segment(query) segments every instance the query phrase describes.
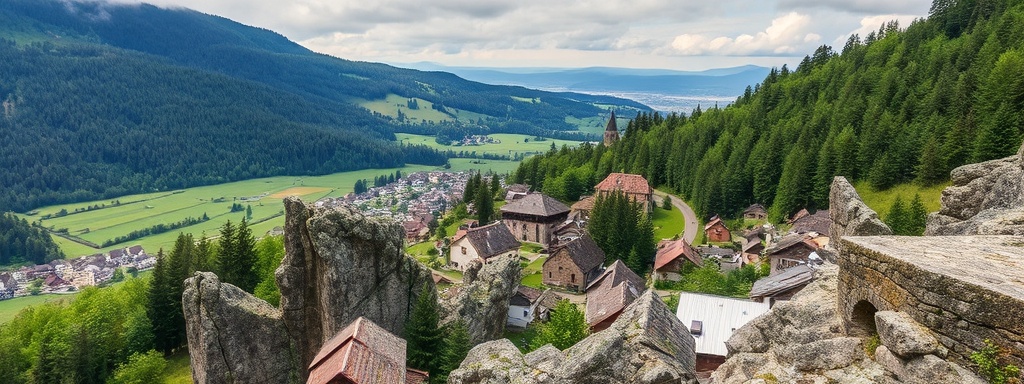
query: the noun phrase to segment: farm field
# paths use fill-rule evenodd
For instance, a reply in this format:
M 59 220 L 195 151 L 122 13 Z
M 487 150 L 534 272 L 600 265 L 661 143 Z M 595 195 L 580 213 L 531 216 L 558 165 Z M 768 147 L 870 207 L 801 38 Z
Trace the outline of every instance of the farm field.
M 99 249 L 94 248 L 60 237 L 53 237 L 69 258 L 92 254 L 137 244 L 141 245 L 152 254 L 161 248 L 170 249 L 180 231 L 197 235 L 216 236 L 220 228 L 227 219 L 237 223 L 247 215 L 244 211 L 230 212 L 233 203 L 252 208 L 252 231 L 257 237 L 284 223 L 282 198 L 295 193 L 305 200 L 312 201 L 328 196 L 339 197 L 351 192 L 356 180 L 369 179 L 382 174 L 394 173 L 395 168 L 362 170 L 321 176 L 284 176 L 250 180 L 164 192 L 125 196 L 107 200 L 52 206 L 38 209 L 34 215 L 19 215 L 31 221 L 37 221 L 47 214 L 54 215 L 63 209 L 70 213 L 90 206 L 106 204 L 105 208 L 41 220 L 43 225 L 57 229 L 67 228 L 69 234 L 100 245 L 107 240 L 159 224 L 170 224 L 190 218 L 210 217 L 209 221 Z M 464 159 L 451 159 L 451 171 L 460 171 L 473 169 L 505 173 L 515 170 L 518 162 Z M 400 169 L 404 173 L 440 169 L 432 166 L 411 165 Z M 114 201 L 120 201 L 121 205 L 113 206 Z
M 475 152 L 479 154 L 489 154 L 513 156 L 517 153 L 522 154 L 531 154 L 547 152 L 553 142 L 557 148 L 567 145 L 571 147 L 581 144 L 577 141 L 550 139 L 535 142 L 531 136 L 518 134 L 491 134 L 487 136 L 497 139 L 501 143 L 467 146 L 455 146 L 438 144 L 433 136 L 399 133 L 395 133 L 397 139 L 406 144 L 422 144 L 440 150 Z
M 358 105 L 371 111 L 394 118 L 398 118 L 398 112 L 401 111 L 410 122 L 415 123 L 426 121 L 432 121 L 437 122 L 457 120 L 476 120 L 482 118 L 488 118 L 489 116 L 482 114 L 460 110 L 448 107 L 447 109 L 454 114 L 456 118 L 442 112 L 433 109 L 433 103 L 423 99 L 415 98 L 408 98 L 395 94 L 388 94 L 384 100 L 367 100 L 359 99 L 355 100 Z M 416 100 L 419 109 L 412 109 L 408 108 L 408 100 Z

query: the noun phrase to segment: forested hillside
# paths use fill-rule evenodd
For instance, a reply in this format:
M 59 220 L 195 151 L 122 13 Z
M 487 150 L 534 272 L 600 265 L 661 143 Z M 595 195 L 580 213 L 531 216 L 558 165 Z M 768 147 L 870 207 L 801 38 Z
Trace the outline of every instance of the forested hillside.
M 56 244 L 45 229 L 30 225 L 27 221 L 9 213 L 0 214 L 0 266 L 19 263 L 44 264 L 55 259 L 64 258 L 64 254 Z
M 641 173 L 656 186 L 668 186 L 690 199 L 699 213 L 734 215 L 753 202 L 769 204 L 776 220 L 804 207 L 826 208 L 830 183 L 835 174 L 866 181 L 879 190 L 907 181 L 929 185 L 947 180 L 950 169 L 960 165 L 1008 156 L 1016 151 L 1024 137 L 1024 2 L 1016 0 L 972 1 L 935 0 L 928 20 L 918 20 L 904 30 L 893 22 L 866 36 L 852 36 L 838 55 L 828 46 L 820 47 L 794 70 L 784 67 L 774 71 L 727 108 L 696 111 L 690 116 L 662 116 L 643 114 L 629 124 L 624 139 L 607 150 L 600 147 L 559 151 L 525 161 L 516 173 L 516 180 L 546 190 L 565 190 L 567 184 L 575 195 L 593 186 L 576 180 L 599 180 L 611 171 Z
M 566 116 L 595 117 L 604 112 L 592 103 L 630 106 L 643 111 L 647 107 L 621 99 L 535 91 L 517 87 L 499 87 L 470 82 L 449 74 L 404 70 L 381 64 L 354 62 L 313 53 L 275 33 L 188 10 L 89 2 L 9 0 L 0 3 L 0 154 L 0 211 L 25 211 L 39 206 L 277 175 L 321 174 L 375 167 L 394 167 L 406 163 L 441 165 L 446 156 L 425 147 L 398 147 L 392 132 L 413 128 L 428 132 L 440 129 L 440 125 L 410 127 L 356 105 L 352 99 L 377 99 L 392 94 L 427 100 L 442 108 L 460 108 L 486 117 L 471 122 L 476 127 L 490 131 L 541 134 L 561 133 L 586 137 L 566 122 Z

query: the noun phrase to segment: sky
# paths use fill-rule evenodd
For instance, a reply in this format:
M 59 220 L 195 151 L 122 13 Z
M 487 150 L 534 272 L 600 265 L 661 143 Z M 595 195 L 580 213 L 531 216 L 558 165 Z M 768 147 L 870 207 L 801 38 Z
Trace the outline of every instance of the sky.
M 904 26 L 927 14 L 931 0 L 721 0 L 699 1 L 673 0 L 229 0 L 109 0 L 121 3 L 144 2 L 167 7 L 184 7 L 275 31 L 312 50 L 351 60 L 393 63 L 433 62 L 449 66 L 488 67 L 550 67 L 554 68 L 611 67 L 698 70 L 744 65 L 795 66 L 805 56 L 824 43 L 839 51 L 852 33 L 864 36 L 892 19 Z

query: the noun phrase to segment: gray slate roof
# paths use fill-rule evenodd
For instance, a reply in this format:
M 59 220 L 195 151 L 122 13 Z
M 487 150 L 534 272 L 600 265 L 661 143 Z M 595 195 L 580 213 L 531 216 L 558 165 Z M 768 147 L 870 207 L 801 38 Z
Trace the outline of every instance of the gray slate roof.
M 771 297 L 776 294 L 784 292 L 797 287 L 805 285 L 812 281 L 814 276 L 814 271 L 806 263 L 789 268 L 778 274 L 772 276 L 761 278 L 754 283 L 750 293 L 751 298 Z
M 501 207 L 502 213 L 506 212 L 545 217 L 566 213 L 570 211 L 569 207 L 555 199 L 551 197 L 538 192 L 533 192 L 520 199 L 516 200 Z
M 828 210 L 820 210 L 811 215 L 804 216 L 794 221 L 790 232 L 799 233 L 804 233 L 815 232 L 825 236 L 829 236 L 831 221 Z
M 477 252 L 480 258 L 487 259 L 520 247 L 520 243 L 503 223 L 497 222 L 485 226 L 469 229 L 465 236 L 468 237 L 469 241 Z
M 589 235 L 584 235 L 561 246 L 567 251 L 572 262 L 582 271 L 586 273 L 597 267 L 602 265 L 606 257 L 605 253 Z M 560 249 L 551 253 L 557 253 Z

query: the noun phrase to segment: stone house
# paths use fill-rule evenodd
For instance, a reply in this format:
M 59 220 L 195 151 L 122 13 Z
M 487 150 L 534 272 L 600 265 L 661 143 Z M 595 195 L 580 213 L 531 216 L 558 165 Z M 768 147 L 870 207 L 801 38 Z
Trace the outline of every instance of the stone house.
M 717 242 L 721 243 L 726 242 L 731 242 L 731 233 L 719 216 L 715 215 L 704 227 L 705 235 L 708 242 Z
M 742 252 L 743 264 L 755 264 L 759 262 L 761 253 L 765 250 L 765 248 L 760 238 L 756 236 L 749 236 L 744 238 L 744 242 L 741 250 Z
M 586 288 L 588 284 L 601 275 L 601 267 L 604 262 L 606 255 L 589 236 L 583 235 L 575 240 L 560 245 L 553 250 L 549 258 L 542 265 L 543 283 L 547 285 L 564 287 L 571 290 L 582 291 Z
M 487 225 L 469 229 L 456 235 L 451 244 L 450 251 L 450 267 L 465 271 L 471 261 L 475 259 L 485 263 L 492 258 L 507 255 L 518 254 L 520 243 L 501 221 Z
M 706 372 L 714 370 L 725 361 L 728 351 L 726 343 L 736 330 L 770 310 L 768 303 L 703 294 L 681 292 L 676 316 L 689 330 L 695 341 L 696 363 L 697 372 Z
M 742 215 L 744 219 L 759 220 L 765 220 L 767 217 L 767 211 L 763 205 L 759 204 L 753 204 L 744 210 Z
M 501 207 L 502 221 L 516 238 L 521 241 L 538 243 L 546 247 L 551 243 L 552 236 L 555 228 L 566 221 L 570 210 L 568 206 L 551 197 L 538 192 L 534 192 Z
M 595 192 L 597 196 L 606 196 L 615 191 L 621 191 L 634 202 L 642 203 L 648 213 L 652 212 L 654 207 L 653 191 L 648 182 L 643 176 L 634 174 L 615 173 L 611 173 L 602 181 L 595 186 Z
M 666 240 L 659 243 L 655 259 L 653 279 L 660 280 L 678 281 L 682 279 L 681 270 L 683 265 L 687 263 L 691 263 L 699 267 L 703 262 L 699 252 L 683 239 L 676 240 Z
M 830 215 L 828 210 L 820 210 L 812 214 L 801 215 L 800 217 L 793 221 L 790 233 L 808 234 L 814 233 L 825 236 L 829 235 L 831 223 Z
M 606 329 L 614 322 L 625 308 L 640 296 L 645 288 L 645 281 L 631 270 L 620 260 L 616 260 L 593 282 L 587 288 L 587 300 L 585 316 L 592 333 Z
M 309 366 L 309 374 L 306 384 L 359 384 L 382 383 L 425 383 L 429 376 L 424 372 L 406 368 L 406 341 L 363 317 L 359 317 L 324 344 Z
M 818 249 L 819 245 L 813 241 L 809 236 L 800 234 L 791 234 L 784 237 L 776 244 L 765 251 L 765 255 L 770 260 L 771 275 L 775 275 L 787 269 L 798 265 L 808 263 L 810 255 Z

